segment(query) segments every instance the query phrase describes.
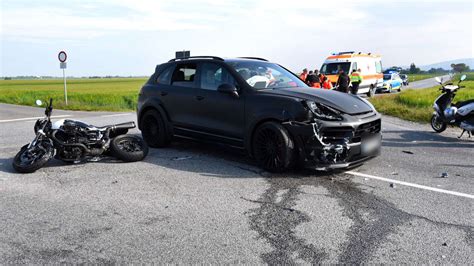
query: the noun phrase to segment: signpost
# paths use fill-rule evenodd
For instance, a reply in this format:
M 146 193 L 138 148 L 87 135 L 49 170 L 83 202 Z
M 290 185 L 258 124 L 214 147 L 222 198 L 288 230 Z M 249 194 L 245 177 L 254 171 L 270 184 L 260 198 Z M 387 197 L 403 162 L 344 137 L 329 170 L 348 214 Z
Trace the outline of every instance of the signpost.
M 67 97 L 67 90 L 66 81 L 65 70 L 67 66 L 66 62 L 67 56 L 66 52 L 62 51 L 60 51 L 58 55 L 58 58 L 60 62 L 60 67 L 63 71 L 64 90 L 65 103 L 66 105 L 68 104 Z

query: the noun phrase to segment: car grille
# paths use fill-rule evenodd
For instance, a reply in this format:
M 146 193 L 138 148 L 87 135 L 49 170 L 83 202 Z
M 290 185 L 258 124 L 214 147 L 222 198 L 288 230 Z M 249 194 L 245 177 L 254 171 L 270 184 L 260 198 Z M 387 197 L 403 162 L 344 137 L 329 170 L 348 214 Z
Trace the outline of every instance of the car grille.
M 350 140 L 352 136 L 353 132 L 353 128 L 351 127 L 328 127 L 323 129 L 321 133 L 322 133 L 323 141 L 326 143 L 338 143 L 343 142 L 346 138 Z
M 381 132 L 381 120 L 379 119 L 368 123 L 362 124 L 356 129 L 352 142 L 359 142 L 362 140 L 372 136 Z
M 352 127 L 333 127 L 323 128 L 321 132 L 322 133 L 323 141 L 326 143 L 338 143 L 342 142 L 346 139 L 349 139 L 349 143 L 357 143 L 364 139 L 368 138 L 374 135 L 379 133 L 381 130 L 381 120 L 380 119 L 359 125 L 355 131 Z

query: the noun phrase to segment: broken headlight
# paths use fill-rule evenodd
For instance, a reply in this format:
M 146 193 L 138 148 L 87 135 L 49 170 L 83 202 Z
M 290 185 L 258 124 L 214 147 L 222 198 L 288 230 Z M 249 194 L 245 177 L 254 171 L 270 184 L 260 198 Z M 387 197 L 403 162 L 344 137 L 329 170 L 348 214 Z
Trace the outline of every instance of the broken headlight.
M 317 119 L 329 121 L 339 121 L 343 120 L 343 119 L 340 112 L 326 105 L 319 103 L 318 103 L 311 101 L 306 101 L 306 105 Z

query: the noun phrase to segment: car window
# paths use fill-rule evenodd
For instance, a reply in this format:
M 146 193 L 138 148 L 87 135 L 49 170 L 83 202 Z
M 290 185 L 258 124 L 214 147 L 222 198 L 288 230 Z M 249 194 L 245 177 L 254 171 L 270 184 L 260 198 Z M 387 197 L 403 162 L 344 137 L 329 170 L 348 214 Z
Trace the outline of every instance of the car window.
M 337 63 L 331 63 L 323 64 L 323 65 L 320 71 L 322 74 L 329 75 L 333 75 L 338 74 L 340 70 L 344 70 L 345 73 L 351 73 L 349 72 L 350 68 L 350 63 L 348 62 L 339 62 Z
M 376 73 L 382 73 L 382 68 L 381 61 L 376 61 L 375 63 Z
M 173 72 L 171 80 L 171 84 L 177 86 L 190 87 L 194 87 L 194 79 L 196 71 L 196 64 L 178 64 L 174 71 Z
M 217 64 L 213 63 L 203 63 L 200 73 L 200 78 L 201 84 L 200 88 L 208 90 L 216 90 L 222 84 L 230 84 L 235 85 L 235 81 L 231 74 L 223 67 Z
M 227 63 L 232 67 L 233 67 L 240 77 L 246 81 L 248 85 L 256 89 L 273 89 L 297 87 L 307 87 L 307 85 L 296 76 L 280 66 L 276 64 L 260 61 L 238 61 Z
M 357 62 L 353 62 L 352 70 L 355 71 L 357 71 L 358 67 Z
M 169 85 L 171 80 L 172 75 L 174 67 L 175 66 L 170 66 L 168 67 L 160 73 L 156 80 L 158 84 L 160 84 Z

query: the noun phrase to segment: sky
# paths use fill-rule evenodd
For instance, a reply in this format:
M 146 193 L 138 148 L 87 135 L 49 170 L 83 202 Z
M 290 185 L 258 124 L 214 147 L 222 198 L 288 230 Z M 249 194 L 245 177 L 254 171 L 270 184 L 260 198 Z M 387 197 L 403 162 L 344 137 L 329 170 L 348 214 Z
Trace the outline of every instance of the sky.
M 95 1 L 87 0 L 0 0 L 1 6 L 0 76 L 32 75 L 37 76 L 62 76 L 57 55 L 63 49 L 68 55 L 66 72 L 68 76 L 101 76 L 110 75 L 135 76 L 152 74 L 156 65 L 173 58 L 177 50 L 190 50 L 192 55 L 212 55 L 225 57 L 253 56 L 266 58 L 296 72 L 304 68 L 319 69 L 325 58 L 332 53 L 342 51 L 372 52 L 382 55 L 384 68 L 395 65 L 408 66 L 411 62 L 420 66 L 447 60 L 473 57 L 473 16 L 474 10 L 473 1 L 369 1 L 263 0 L 196 0 L 192 1 L 112 0 Z

